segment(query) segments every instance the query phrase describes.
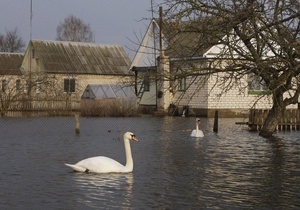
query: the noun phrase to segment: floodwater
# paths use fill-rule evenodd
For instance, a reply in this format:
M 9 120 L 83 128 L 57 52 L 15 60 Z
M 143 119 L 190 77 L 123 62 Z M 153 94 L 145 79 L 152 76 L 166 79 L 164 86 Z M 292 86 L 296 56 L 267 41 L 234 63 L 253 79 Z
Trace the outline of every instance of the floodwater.
M 0 118 L 0 136 L 1 140 L 0 153 L 0 209 L 137 209 L 300 209 L 300 138 L 299 131 L 283 132 L 276 133 L 274 138 L 270 139 L 259 137 L 257 132 L 248 132 L 244 126 L 234 124 L 244 119 L 219 119 L 219 133 L 213 133 L 213 119 L 202 119 L 201 128 L 205 134 L 205 138 L 196 138 L 188 137 L 195 126 L 195 118 L 172 117 L 158 118 L 151 117 L 129 118 L 80 118 L 81 133 L 77 136 L 75 132 L 75 120 L 71 117 L 55 117 L 51 118 Z M 107 174 L 75 173 L 63 163 L 75 163 L 84 158 L 101 155 L 108 156 L 124 164 L 125 158 L 123 140 L 123 134 L 128 130 L 134 131 L 140 142 L 131 142 L 134 164 L 134 172 L 126 174 Z

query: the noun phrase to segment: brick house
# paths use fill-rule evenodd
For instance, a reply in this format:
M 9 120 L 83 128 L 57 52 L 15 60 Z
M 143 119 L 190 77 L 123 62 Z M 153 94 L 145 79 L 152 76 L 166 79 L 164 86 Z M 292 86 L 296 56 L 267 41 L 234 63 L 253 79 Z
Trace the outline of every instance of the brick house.
M 219 57 L 220 50 L 221 46 L 208 44 L 212 42 L 205 41 L 211 37 L 199 37 L 198 33 L 179 31 L 174 34 L 174 30 L 168 24 L 164 22 L 164 27 L 161 31 L 157 19 L 152 19 L 147 29 L 136 55 L 133 60 L 130 69 L 135 72 L 137 85 L 135 89 L 139 99 L 140 105 L 146 107 L 159 107 L 158 101 L 161 94 L 162 98 L 166 97 L 164 106 L 165 112 L 167 107 L 176 107 L 180 115 L 185 111 L 189 110 L 189 114 L 209 117 L 213 117 L 215 110 L 218 110 L 221 117 L 233 117 L 248 116 L 250 108 L 267 109 L 272 107 L 272 101 L 267 96 L 261 97 L 260 93 L 264 91 L 264 87 L 251 78 L 250 83 L 250 75 L 245 76 L 239 81 L 246 88 L 242 90 L 236 87 L 232 87 L 228 91 L 224 92 L 221 86 L 216 85 L 218 75 L 198 76 L 196 74 L 192 76 L 184 76 L 184 72 L 192 67 L 200 68 L 205 65 L 207 59 L 215 59 Z M 182 73 L 180 77 L 170 79 L 164 88 L 160 89 L 159 83 L 165 83 L 168 78 L 159 82 L 159 71 L 168 69 L 167 73 L 172 77 L 172 72 L 180 70 Z M 200 47 L 196 52 L 193 48 L 198 41 L 203 42 Z M 160 60 L 169 60 L 160 64 L 158 57 L 161 56 Z M 292 104 L 287 108 L 295 108 Z M 158 40 L 160 36 L 163 40 Z M 162 43 L 160 47 L 158 43 Z M 161 35 L 158 34 L 162 31 Z
M 0 92 L 0 99 L 1 103 L 0 108 L 1 115 L 4 115 L 6 111 L 10 108 L 18 106 L 19 102 L 22 97 L 23 93 L 21 87 L 22 87 L 22 83 L 23 75 L 20 69 L 23 59 L 24 55 L 20 53 L 0 53 L 0 82 L 1 87 Z
M 108 84 L 129 83 L 133 74 L 129 72 L 130 60 L 128 56 L 122 47 L 118 45 L 101 45 L 93 43 L 69 42 L 53 41 L 35 40 L 31 40 L 27 47 L 21 67 L 22 73 L 28 82 L 26 88 L 27 94 L 33 101 L 32 106 L 39 107 L 45 107 L 55 106 L 52 101 L 58 101 L 65 102 L 60 109 L 66 105 L 72 109 L 80 109 L 80 98 L 88 84 Z

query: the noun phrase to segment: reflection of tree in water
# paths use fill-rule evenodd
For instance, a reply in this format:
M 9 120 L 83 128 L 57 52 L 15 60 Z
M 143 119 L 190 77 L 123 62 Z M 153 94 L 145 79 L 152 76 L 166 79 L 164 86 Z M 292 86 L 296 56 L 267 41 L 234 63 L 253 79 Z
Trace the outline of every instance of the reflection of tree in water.
M 284 191 L 283 191 L 285 183 L 284 183 L 286 179 L 288 179 L 289 174 L 287 174 L 285 168 L 288 163 L 286 152 L 286 147 L 283 139 L 274 136 L 267 139 L 267 143 L 269 143 L 270 147 L 270 154 L 266 154 L 266 157 L 270 157 L 266 164 L 264 171 L 264 176 L 262 179 L 262 189 L 259 189 L 265 191 L 265 192 L 261 198 L 265 200 L 264 203 L 269 203 L 270 207 L 276 208 L 278 206 L 285 206 L 281 205 L 287 201 L 284 198 Z
M 107 208 L 112 207 L 121 207 L 119 206 L 127 207 L 131 206 L 132 195 L 133 173 L 121 174 L 115 173 L 105 174 L 95 174 L 91 173 L 87 174 L 81 173 L 74 173 L 73 179 L 79 193 L 76 199 L 77 202 L 88 206 L 89 207 L 98 208 L 102 206 Z

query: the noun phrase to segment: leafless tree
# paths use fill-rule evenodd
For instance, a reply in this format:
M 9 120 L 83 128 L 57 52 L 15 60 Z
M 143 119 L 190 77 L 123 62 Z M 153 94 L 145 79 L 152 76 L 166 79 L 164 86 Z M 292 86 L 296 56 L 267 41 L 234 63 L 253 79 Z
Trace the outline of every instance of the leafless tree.
M 19 34 L 18 28 L 14 28 L 13 30 L 7 30 L 5 35 L 1 35 L 0 33 L 0 51 L 5 52 L 22 52 L 24 51 L 25 43 Z
M 213 59 L 206 59 L 201 67 L 202 68 L 190 66 L 189 70 L 178 72 L 182 74 L 195 76 L 204 75 L 218 75 L 218 83 L 222 85 L 224 91 L 228 90 L 234 86 L 239 86 L 240 79 L 249 75 L 253 75 L 260 79 L 259 83 L 266 86 L 267 90 L 265 93 L 271 97 L 273 104 L 272 108 L 269 113 L 260 132 L 260 136 L 271 136 L 275 130 L 282 113 L 286 108 L 289 105 L 298 103 L 300 88 L 299 82 L 300 70 L 300 2 L 292 0 L 248 0 L 244 1 L 236 0 L 203 0 L 199 1 L 191 0 L 164 0 L 164 10 L 165 19 L 172 23 L 174 29 L 173 38 L 179 33 L 186 32 L 198 33 L 201 38 L 198 42 L 193 42 L 189 50 L 195 53 L 204 47 L 208 44 L 222 46 L 218 55 Z M 183 23 L 187 25 L 184 27 L 179 27 Z
M 71 15 L 66 18 L 65 18 L 64 22 L 60 22 L 60 23 L 57 27 L 57 36 L 56 40 L 63 41 L 67 41 L 86 42 L 93 42 L 93 37 L 94 35 L 89 24 L 85 24 L 81 19 L 76 17 L 72 15 Z
M 1 116 L 5 116 L 9 110 L 19 109 L 21 102 L 22 104 L 22 94 L 23 92 L 21 82 L 21 77 L 9 75 L 0 75 L 1 86 L 0 93 L 0 114 Z
M 2 34 L 0 34 L 0 49 L 2 49 L 2 45 L 3 45 L 3 39 L 4 39 L 4 36 Z M 1 51 L 1 50 L 0 50 Z

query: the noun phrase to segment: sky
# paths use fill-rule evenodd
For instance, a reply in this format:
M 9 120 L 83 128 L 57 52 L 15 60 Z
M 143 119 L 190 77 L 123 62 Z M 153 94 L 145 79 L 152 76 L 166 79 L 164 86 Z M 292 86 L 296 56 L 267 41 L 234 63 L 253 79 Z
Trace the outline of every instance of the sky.
M 12 30 L 17 27 L 20 35 L 27 45 L 30 39 L 30 33 L 33 40 L 56 40 L 56 28 L 67 16 L 72 15 L 81 19 L 84 23 L 89 24 L 95 35 L 95 42 L 101 44 L 115 44 L 122 45 L 132 60 L 138 46 L 147 28 L 152 16 L 151 9 L 151 0 L 0 0 L 0 34 L 5 34 L 7 30 Z M 30 27 L 31 2 L 32 1 L 32 23 Z M 157 17 L 156 13 L 153 17 Z

